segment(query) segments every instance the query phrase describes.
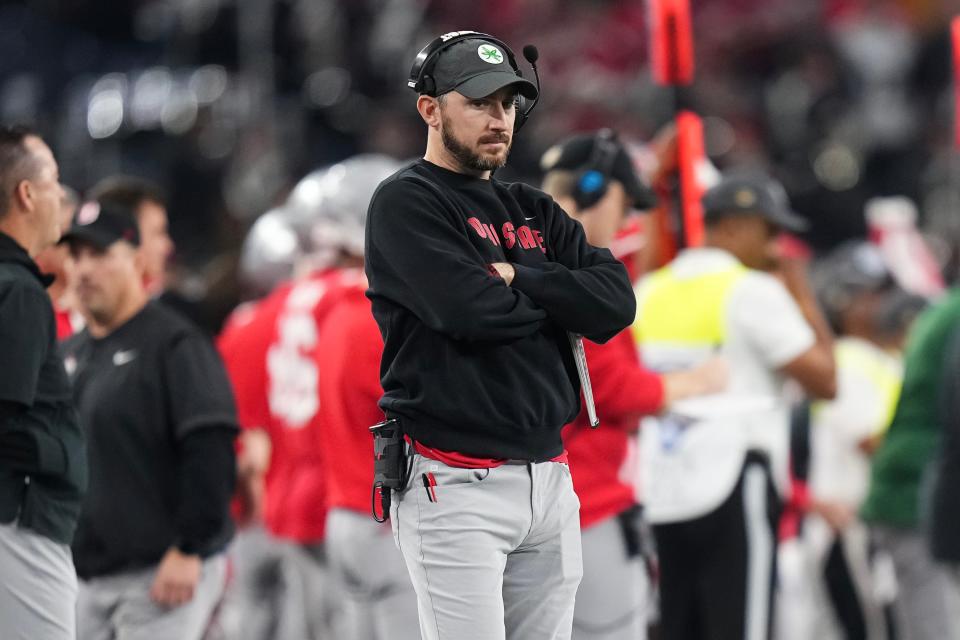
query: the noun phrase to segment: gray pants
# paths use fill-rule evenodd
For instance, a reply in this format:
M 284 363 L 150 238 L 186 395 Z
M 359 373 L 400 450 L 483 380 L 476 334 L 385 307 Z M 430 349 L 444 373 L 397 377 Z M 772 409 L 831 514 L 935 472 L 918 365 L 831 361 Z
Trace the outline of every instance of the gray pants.
M 389 526 L 375 522 L 368 512 L 363 514 L 347 509 L 332 509 L 327 516 L 326 540 L 329 562 L 337 581 L 344 589 L 344 640 L 417 640 L 421 638 L 418 624 L 417 599 L 402 556 L 396 547 Z
M 395 493 L 390 515 L 394 534 L 404 558 L 417 595 L 421 634 L 425 640 L 568 640 L 571 636 L 575 595 L 583 572 L 578 513 L 580 504 L 573 490 L 569 468 L 565 464 L 512 462 L 493 469 L 458 469 L 415 454 L 407 489 Z M 437 485 L 432 492 L 424 487 L 423 478 L 431 473 Z
M 645 640 L 647 636 L 647 621 L 649 609 L 649 580 L 642 555 L 628 558 L 621 524 L 615 516 L 582 531 L 582 540 L 584 574 L 577 593 L 572 635 L 575 640 Z
M 27 530 L 11 525 L 0 525 L 0 636 L 5 640 L 74 640 L 76 631 L 75 605 L 77 598 L 77 580 L 69 547 Z
M 323 544 L 303 545 L 275 538 L 258 525 L 241 529 L 235 537 L 229 553 L 232 560 L 233 574 L 217 616 L 217 625 L 206 635 L 206 640 L 323 640 L 341 637 L 342 589 L 333 581 Z
M 310 544 L 293 544 L 289 546 L 285 564 L 288 583 L 296 583 L 296 587 L 291 584 L 281 616 L 295 615 L 301 617 L 306 630 L 298 637 L 304 640 L 323 640 L 342 637 L 343 597 L 343 590 L 334 577 L 328 561 L 325 542 Z
M 930 554 L 926 537 L 920 530 L 898 529 L 876 525 L 872 530 L 879 549 L 891 555 L 896 573 L 897 595 L 894 604 L 898 640 L 960 640 L 960 594 L 948 568 L 934 561 Z
M 228 551 L 231 562 L 232 574 L 217 616 L 217 624 L 213 633 L 207 633 L 210 640 L 301 640 L 293 633 L 280 628 L 281 598 L 284 594 L 283 581 L 284 546 L 270 537 L 261 526 L 250 526 L 238 530 Z M 297 629 L 302 639 L 303 629 L 301 624 Z M 295 621 L 284 619 L 285 626 Z
M 77 640 L 157 640 L 161 639 L 200 640 L 209 624 L 212 614 L 224 592 L 226 577 L 226 557 L 222 554 L 204 561 L 200 580 L 192 600 L 185 604 L 172 608 L 162 607 L 151 600 L 149 592 L 156 572 L 156 567 L 114 574 L 80 582 L 79 597 L 77 607 Z

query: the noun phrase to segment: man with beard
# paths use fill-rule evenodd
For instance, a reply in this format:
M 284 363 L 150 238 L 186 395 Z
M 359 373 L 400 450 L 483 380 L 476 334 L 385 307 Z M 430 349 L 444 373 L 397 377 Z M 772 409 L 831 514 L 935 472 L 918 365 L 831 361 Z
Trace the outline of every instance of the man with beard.
M 391 522 L 417 595 L 421 632 L 424 639 L 563 639 L 571 636 L 574 598 L 582 573 L 578 508 L 561 439 L 561 428 L 579 413 L 579 384 L 567 332 L 605 343 L 632 321 L 636 307 L 626 269 L 606 250 L 588 245 L 583 230 L 547 194 L 526 185 L 502 183 L 490 175 L 506 162 L 518 116 L 518 95 L 534 100 L 538 89 L 522 77 L 511 52 L 502 42 L 483 34 L 459 32 L 442 36 L 419 55 L 408 85 L 418 92 L 417 108 L 428 128 L 426 154 L 381 184 L 370 205 L 366 234 L 366 269 L 373 312 L 384 339 L 381 409 L 402 429 L 412 459 L 400 463 L 408 471 L 405 484 L 392 491 Z

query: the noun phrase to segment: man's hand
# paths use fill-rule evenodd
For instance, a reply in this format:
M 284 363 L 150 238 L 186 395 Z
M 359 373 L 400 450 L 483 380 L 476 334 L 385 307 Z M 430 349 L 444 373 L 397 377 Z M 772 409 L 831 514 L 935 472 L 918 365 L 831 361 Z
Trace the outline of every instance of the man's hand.
M 510 286 L 515 275 L 515 270 L 512 264 L 508 263 L 498 263 L 500 262 L 490 264 L 491 269 L 495 270 L 504 281 L 507 286 Z
M 237 460 L 238 468 L 238 474 L 242 476 L 251 475 L 264 475 L 268 472 L 272 450 L 272 443 L 265 429 L 259 427 L 251 429 L 246 429 L 240 435 L 242 448 Z
M 271 441 L 265 430 L 260 428 L 245 429 L 240 436 L 242 446 L 237 458 L 237 484 L 236 493 L 239 499 L 241 510 L 238 523 L 243 526 L 262 520 L 265 490 L 265 477 L 269 467 L 272 449 Z
M 237 518 L 238 526 L 245 527 L 263 520 L 265 495 L 265 474 L 250 474 L 237 477 L 236 496 L 238 500 L 240 511 Z
M 730 374 L 728 361 L 723 356 L 715 355 L 692 369 L 667 373 L 662 375 L 664 390 L 663 408 L 667 408 L 675 402 L 687 398 L 721 392 L 727 387 Z
M 150 596 L 153 601 L 162 606 L 171 607 L 176 607 L 188 602 L 194 597 L 194 593 L 200 579 L 202 564 L 200 557 L 196 555 L 186 555 L 175 548 L 171 548 L 166 553 L 161 561 L 150 590 Z
M 840 533 L 849 527 L 854 521 L 856 517 L 856 513 L 854 509 L 848 505 L 839 502 L 825 501 L 815 501 L 811 501 L 810 510 L 822 517 L 835 532 Z

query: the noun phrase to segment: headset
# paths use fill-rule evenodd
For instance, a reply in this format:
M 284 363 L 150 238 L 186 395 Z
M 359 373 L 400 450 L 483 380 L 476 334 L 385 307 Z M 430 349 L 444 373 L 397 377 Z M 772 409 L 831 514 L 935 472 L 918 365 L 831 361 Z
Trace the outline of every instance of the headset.
M 484 33 L 473 31 L 456 31 L 441 35 L 426 46 L 418 53 L 408 77 L 407 86 L 418 93 L 436 97 L 436 84 L 432 74 L 437 59 L 442 52 L 457 43 L 467 39 L 481 39 L 489 41 L 500 47 L 506 54 L 508 63 L 519 78 L 524 78 L 513 51 L 506 43 L 499 39 Z M 523 50 L 524 56 L 531 65 L 534 72 L 538 94 L 537 98 L 527 105 L 529 100 L 518 94 L 516 107 L 517 111 L 513 132 L 519 131 L 539 101 L 540 83 L 537 67 L 538 51 L 533 45 L 526 45 Z
M 577 178 L 571 194 L 579 210 L 589 209 L 598 203 L 604 196 L 608 190 L 610 179 L 610 174 L 620 149 L 616 141 L 616 134 L 610 129 L 604 128 L 595 135 L 594 147 L 589 160 L 587 164 Z

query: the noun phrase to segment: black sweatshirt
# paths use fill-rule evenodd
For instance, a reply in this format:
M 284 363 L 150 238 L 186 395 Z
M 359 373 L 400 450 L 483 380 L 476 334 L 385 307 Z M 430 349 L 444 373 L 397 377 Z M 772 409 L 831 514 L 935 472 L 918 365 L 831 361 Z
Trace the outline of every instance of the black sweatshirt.
M 156 302 L 151 302 L 127 322 L 103 338 L 93 338 L 87 330 L 71 338 L 62 345 L 66 363 L 73 382 L 76 402 L 88 441 L 90 482 L 73 545 L 74 562 L 79 576 L 85 579 L 156 564 L 172 545 L 187 553 L 208 557 L 223 550 L 234 533 L 228 510 L 236 477 L 234 443 L 237 430 L 232 391 L 223 365 L 211 342 L 184 319 Z
M 531 186 L 485 180 L 449 171 L 420 159 L 382 183 L 370 204 L 366 238 L 366 267 L 373 312 L 385 341 L 380 377 L 385 393 L 379 404 L 387 415 L 400 418 L 404 432 L 426 446 L 477 457 L 547 460 L 562 454 L 560 429 L 579 412 L 579 383 L 566 332 L 580 333 L 597 342 L 606 342 L 635 319 L 635 298 L 624 266 L 607 250 L 588 246 L 581 225 L 568 217 L 549 196 Z M 495 262 L 512 262 L 517 273 L 510 287 L 488 267 Z

